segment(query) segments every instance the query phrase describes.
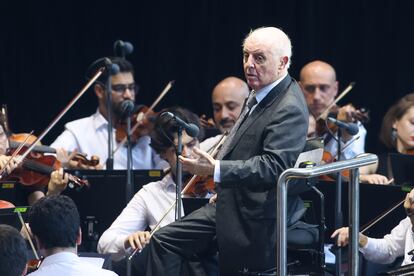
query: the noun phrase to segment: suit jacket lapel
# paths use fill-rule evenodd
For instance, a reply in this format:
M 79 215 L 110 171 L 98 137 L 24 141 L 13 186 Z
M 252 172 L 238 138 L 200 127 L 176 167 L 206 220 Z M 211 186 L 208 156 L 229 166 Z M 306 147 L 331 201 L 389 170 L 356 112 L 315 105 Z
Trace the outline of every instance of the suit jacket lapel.
M 292 81 L 291 77 L 288 74 L 283 81 L 274 87 L 264 99 L 258 104 L 250 115 L 246 119 L 235 134 L 233 138 L 223 159 L 225 159 L 225 156 L 230 152 L 231 152 L 234 147 L 239 141 L 245 132 L 262 114 L 265 110 L 277 100 L 280 100 L 286 92 Z

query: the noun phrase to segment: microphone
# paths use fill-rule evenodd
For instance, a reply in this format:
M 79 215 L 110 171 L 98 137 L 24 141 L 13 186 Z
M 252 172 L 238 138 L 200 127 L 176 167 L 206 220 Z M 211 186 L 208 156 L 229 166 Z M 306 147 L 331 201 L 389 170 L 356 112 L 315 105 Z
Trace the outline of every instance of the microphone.
M 133 45 L 129 42 L 120 40 L 116 40 L 114 44 L 114 52 L 115 56 L 123 58 L 125 58 L 125 56 L 132 53 L 134 49 Z
M 163 112 L 160 116 L 163 118 L 170 119 L 168 120 L 174 119 L 177 124 L 178 125 L 184 128 L 187 134 L 192 137 L 197 137 L 197 136 L 199 132 L 199 127 L 196 125 L 192 123 L 187 123 L 183 120 L 172 113 L 170 112 Z
M 331 117 L 326 118 L 331 122 L 335 124 L 339 127 L 345 129 L 350 135 L 354 135 L 358 134 L 359 130 L 359 128 L 357 124 L 353 123 L 347 123 L 343 122 Z
M 122 102 L 120 106 L 120 110 L 123 118 L 125 118 L 131 115 L 133 112 L 135 108 L 135 105 L 133 101 L 131 100 L 126 100 Z

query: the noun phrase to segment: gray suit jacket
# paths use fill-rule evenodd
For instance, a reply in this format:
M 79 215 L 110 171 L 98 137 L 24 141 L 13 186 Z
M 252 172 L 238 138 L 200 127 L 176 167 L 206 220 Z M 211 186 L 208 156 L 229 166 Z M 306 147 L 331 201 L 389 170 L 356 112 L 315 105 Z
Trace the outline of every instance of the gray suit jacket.
M 260 102 L 241 126 L 235 135 L 228 149 L 220 163 L 221 182 L 217 184 L 218 198 L 216 209 L 217 234 L 220 256 L 220 269 L 223 275 L 235 273 L 245 267 L 251 270 L 263 270 L 271 267 L 275 264 L 276 226 L 276 182 L 279 176 L 284 170 L 293 166 L 299 154 L 303 149 L 305 144 L 308 125 L 308 110 L 301 90 L 295 80 L 288 76 Z M 292 200 L 292 206 L 298 205 L 297 200 Z

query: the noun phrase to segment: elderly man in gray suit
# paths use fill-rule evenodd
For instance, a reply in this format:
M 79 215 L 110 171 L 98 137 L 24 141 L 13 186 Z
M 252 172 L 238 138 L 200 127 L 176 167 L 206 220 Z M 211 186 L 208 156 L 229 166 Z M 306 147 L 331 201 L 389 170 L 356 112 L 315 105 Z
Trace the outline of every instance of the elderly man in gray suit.
M 213 177 L 217 188 L 216 202 L 210 203 L 186 217 L 156 232 L 149 244 L 149 251 L 147 275 L 184 275 L 183 264 L 201 257 L 212 250 L 219 250 L 220 275 L 234 275 L 244 270 L 255 271 L 265 270 L 275 266 L 276 228 L 276 182 L 280 174 L 286 169 L 294 166 L 296 160 L 305 145 L 308 122 L 308 111 L 304 97 L 298 84 L 288 74 L 291 57 L 291 43 L 287 35 L 278 28 L 264 27 L 252 31 L 245 39 L 243 45 L 243 62 L 245 75 L 248 85 L 252 89 L 239 118 L 228 137 L 216 160 L 201 150 L 195 150 L 196 156 L 188 159 L 180 155 L 180 160 L 186 170 L 198 175 L 209 175 Z M 197 271 L 189 274 L 206 275 L 201 265 Z M 290 224 L 296 223 L 294 219 L 290 216 Z

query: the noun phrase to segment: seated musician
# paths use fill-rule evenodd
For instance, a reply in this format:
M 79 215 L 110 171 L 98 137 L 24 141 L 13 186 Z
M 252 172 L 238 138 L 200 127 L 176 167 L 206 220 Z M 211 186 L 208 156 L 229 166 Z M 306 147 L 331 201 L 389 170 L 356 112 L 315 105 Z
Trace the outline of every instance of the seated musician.
M 17 200 L 19 202 L 13 202 L 14 204 L 19 205 L 31 205 L 39 199 L 45 196 L 45 194 L 50 195 L 54 195 L 59 194 L 66 188 L 68 181 L 68 175 L 64 173 L 63 169 L 52 171 L 49 182 L 47 186 L 47 192 L 45 187 L 36 185 L 32 186 L 27 186 L 23 185 L 22 192 Z M 7 172 L 9 173 L 18 166 L 15 158 L 8 165 L 8 161 L 11 157 L 5 155 L 6 151 L 9 147 L 8 134 L 4 130 L 2 123 L 0 123 L 0 170 L 7 165 Z
M 81 259 L 77 254 L 77 247 L 81 242 L 81 233 L 79 213 L 73 200 L 66 196 L 62 195 L 45 197 L 36 202 L 29 211 L 28 218 L 30 228 L 39 251 L 45 258 L 40 265 L 39 269 L 29 275 L 37 276 L 44 275 L 75 275 L 79 276 L 104 275 L 118 275 L 111 271 L 106 270 L 86 262 Z
M 334 101 L 338 93 L 338 82 L 336 79 L 336 73 L 333 67 L 329 64 L 322 61 L 316 60 L 305 65 L 300 72 L 300 79 L 299 83 L 305 96 L 310 113 L 317 119 Z M 359 122 L 357 122 L 354 115 L 356 109 L 351 105 L 347 105 L 338 108 L 337 120 L 348 122 L 356 122 L 359 127 L 359 138 L 351 143 L 341 154 L 341 160 L 352 158 L 359 154 L 364 153 L 366 131 L 363 125 Z M 325 140 L 325 150 L 331 153 L 332 156 L 336 156 L 337 146 L 336 141 L 329 132 L 322 130 L 323 132 L 316 133 L 316 136 L 324 136 Z M 353 138 L 345 129 L 342 133 L 342 147 Z M 325 125 L 323 121 L 321 125 Z
M 3 224 L 0 224 L 0 275 L 17 276 L 26 275 L 27 269 L 26 265 L 27 261 L 27 251 L 26 244 L 23 238 L 20 233 L 16 229 L 11 226 Z
M 134 101 L 138 91 L 138 87 L 134 79 L 134 70 L 132 64 L 124 59 L 118 58 L 112 58 L 112 62 L 120 67 L 120 72 L 114 75 L 110 75 L 106 72 L 95 82 L 94 91 L 98 101 L 98 110 L 91 116 L 70 122 L 65 125 L 65 131 L 50 145 L 55 148 L 61 148 L 67 151 L 76 151 L 87 154 L 89 156 L 95 155 L 100 158 L 101 166 L 104 166 L 108 156 L 108 113 L 106 101 L 107 98 L 106 93 L 108 90 L 106 86 L 108 78 L 111 78 L 111 112 L 114 129 L 122 117 L 121 104 L 127 100 Z M 132 149 L 133 155 L 133 169 L 160 169 L 165 167 L 166 165 L 149 145 L 151 139 L 142 128 L 141 136 L 137 140 Z M 114 169 L 127 169 L 127 148 L 123 145 L 119 150 L 114 153 Z M 117 144 L 114 138 L 114 149 Z M 115 137 L 117 130 L 114 130 Z
M 219 82 L 214 88 L 212 94 L 212 100 L 214 120 L 214 124 L 222 134 L 231 130 L 240 114 L 242 108 L 245 100 L 249 94 L 249 89 L 245 81 L 235 77 L 227 77 Z M 207 151 L 215 144 L 218 142 L 222 135 L 221 134 L 204 140 L 200 145 L 200 148 Z
M 174 121 L 162 117 L 158 117 L 155 123 L 154 129 L 151 135 L 151 146 L 163 159 L 167 161 L 171 168 L 170 172 L 161 180 L 147 184 L 139 191 L 135 195 L 122 212 L 107 230 L 103 234 L 100 239 L 98 245 L 98 252 L 103 253 L 113 253 L 113 260 L 119 260 L 136 248 L 142 249 L 149 241 L 150 234 L 146 229 L 154 227 L 175 200 L 176 196 L 175 178 L 176 168 L 176 155 L 175 146 L 177 142 L 177 128 Z M 185 109 L 176 107 L 168 110 L 188 123 L 200 124 L 197 115 Z M 202 134 L 197 138 L 189 137 L 184 130 L 183 137 L 183 155 L 190 156 L 194 147 L 198 147 Z M 175 213 L 173 209 L 160 224 L 161 227 L 167 225 L 175 220 Z M 143 252 L 135 256 L 134 264 L 139 263 L 136 259 L 141 259 Z M 143 273 L 141 266 L 136 268 Z M 183 175 L 187 174 L 183 171 Z
M 414 93 L 411 93 L 400 99 L 397 103 L 390 107 L 383 119 L 380 135 L 381 142 L 386 146 L 389 151 L 378 155 L 379 160 L 378 163 L 360 169 L 361 175 L 360 177 L 362 182 L 381 184 L 387 184 L 391 182 L 393 178 L 391 163 L 389 159 L 389 152 L 397 152 L 403 154 L 409 154 L 409 151 L 414 148 L 414 128 L 412 123 L 414 120 Z
M 392 229 L 392 231 L 381 239 L 370 238 L 360 233 L 359 236 L 359 240 L 360 252 L 362 252 L 365 258 L 370 261 L 377 263 L 386 264 L 391 263 L 398 257 L 403 256 L 404 258 L 402 265 L 405 265 L 413 263 L 414 238 L 414 188 L 406 197 L 404 204 L 404 208 L 406 209 L 407 217 L 401 221 L 397 226 Z M 337 246 L 346 246 L 349 241 L 349 230 L 347 226 L 342 228 L 338 229 L 332 234 L 331 238 L 337 238 Z

